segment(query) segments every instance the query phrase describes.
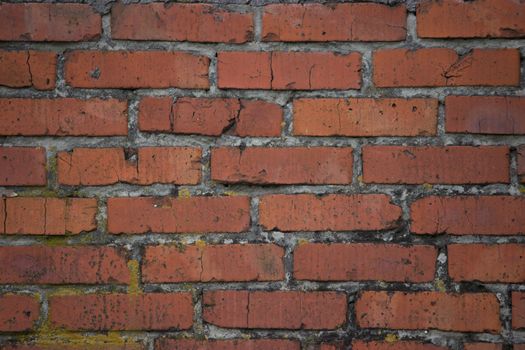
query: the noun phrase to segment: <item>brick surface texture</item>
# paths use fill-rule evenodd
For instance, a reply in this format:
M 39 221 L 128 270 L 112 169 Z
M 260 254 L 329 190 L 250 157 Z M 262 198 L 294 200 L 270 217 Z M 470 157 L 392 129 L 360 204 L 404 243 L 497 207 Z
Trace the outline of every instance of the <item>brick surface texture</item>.
M 525 350 L 525 0 L 49 0 L 1 0 L 0 9 L 0 350 Z

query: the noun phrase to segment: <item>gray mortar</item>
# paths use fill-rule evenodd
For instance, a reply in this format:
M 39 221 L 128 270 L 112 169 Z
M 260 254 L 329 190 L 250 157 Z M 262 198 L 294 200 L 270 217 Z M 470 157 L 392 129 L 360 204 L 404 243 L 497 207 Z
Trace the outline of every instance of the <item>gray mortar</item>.
M 203 182 L 196 186 L 182 186 L 159 184 L 144 186 L 125 184 L 97 187 L 73 187 L 57 185 L 55 174 L 50 171 L 48 187 L 60 196 L 98 197 L 99 201 L 98 226 L 96 231 L 62 238 L 63 243 L 117 246 L 128 251 L 129 256 L 140 261 L 143 247 L 149 244 L 191 244 L 201 239 L 208 244 L 255 243 L 273 243 L 285 248 L 285 280 L 277 282 L 140 284 L 143 292 L 162 291 L 167 292 L 192 290 L 195 306 L 193 331 L 153 332 L 121 332 L 125 337 L 142 341 L 148 350 L 153 350 L 154 340 L 161 336 L 190 336 L 223 339 L 244 337 L 261 338 L 287 338 L 301 340 L 304 349 L 311 349 L 322 341 L 343 341 L 348 347 L 352 339 L 383 339 L 388 334 L 395 334 L 405 340 L 413 339 L 462 350 L 464 342 L 477 341 L 512 343 L 525 343 L 525 331 L 511 330 L 510 291 L 525 291 L 525 284 L 456 283 L 447 274 L 447 243 L 525 243 L 525 236 L 423 236 L 410 234 L 409 207 L 414 200 L 429 195 L 492 194 L 522 195 L 517 173 L 516 150 L 511 151 L 511 183 L 486 185 L 436 185 L 431 188 L 409 185 L 365 185 L 357 180 L 362 175 L 361 146 L 367 145 L 507 145 L 514 147 L 525 143 L 525 136 L 510 136 L 445 134 L 443 101 L 446 95 L 494 95 L 525 96 L 525 39 L 483 39 L 463 40 L 419 39 L 416 34 L 415 10 L 418 0 L 378 0 L 372 1 L 391 5 L 405 3 L 410 11 L 407 20 L 407 38 L 406 42 L 280 43 L 261 42 L 261 20 L 262 6 L 271 3 L 324 3 L 328 1 L 268 0 L 214 0 L 197 2 L 218 4 L 226 9 L 255 12 L 254 41 L 246 44 L 208 44 L 164 41 L 144 42 L 111 39 L 110 10 L 115 0 L 68 1 L 53 0 L 49 2 L 71 2 L 88 3 L 103 16 L 103 32 L 99 41 L 76 43 L 0 43 L 0 49 L 25 49 L 50 50 L 59 53 L 56 90 L 38 91 L 32 88 L 18 89 L 0 87 L 0 97 L 27 97 L 40 98 L 67 97 L 90 98 L 91 97 L 128 99 L 129 137 L 0 137 L 0 146 L 44 146 L 47 150 L 48 161 L 56 157 L 57 151 L 67 151 L 77 147 L 195 146 L 203 149 Z M 442 281 L 448 292 L 487 291 L 496 293 L 501 304 L 502 334 L 444 332 L 436 330 L 400 331 L 381 329 L 358 329 L 352 312 L 358 293 L 364 290 L 387 290 L 416 291 L 437 290 L 436 283 L 387 283 L 379 281 L 349 282 L 319 282 L 297 281 L 293 279 L 293 251 L 301 240 L 316 242 L 383 242 L 413 244 L 432 244 L 440 249 L 436 264 L 436 281 Z M 519 48 L 522 56 L 521 87 L 375 88 L 372 83 L 372 52 L 377 49 L 440 47 L 452 48 L 462 55 L 473 48 Z M 293 119 L 293 99 L 302 97 L 432 97 L 439 99 L 438 135 L 431 137 L 296 137 L 292 135 Z M 333 290 L 346 292 L 349 298 L 348 323 L 339 329 L 332 331 L 224 329 L 207 324 L 202 320 L 202 291 L 215 289 L 282 290 Z M 241 234 L 175 234 L 111 235 L 106 232 L 106 198 L 114 196 L 166 196 L 175 194 L 187 189 L 191 195 L 221 195 L 228 191 L 251 196 L 251 226 L 248 232 Z M 362 54 L 363 81 L 360 90 L 288 91 L 223 90 L 217 88 L 217 51 L 332 51 L 340 53 L 358 52 Z M 325 146 L 352 147 L 354 151 L 353 180 L 351 185 L 291 186 L 225 185 L 211 181 L 209 168 L 210 148 L 216 146 L 241 146 Z M 209 75 L 211 86 L 209 90 L 157 89 L 75 89 L 67 86 L 64 77 L 64 63 L 67 52 L 76 49 L 126 50 L 164 50 L 183 51 L 208 56 L 211 60 Z M 159 96 L 230 97 L 271 101 L 283 106 L 285 122 L 281 138 L 243 138 L 227 135 L 216 138 L 203 136 L 141 133 L 137 127 L 138 102 L 142 96 Z M 308 232 L 286 233 L 277 231 L 265 232 L 258 224 L 258 203 L 260 196 L 269 193 L 384 193 L 390 195 L 393 203 L 401 206 L 403 211 L 401 225 L 393 230 L 366 232 Z M 58 287 L 51 286 L 2 285 L 0 293 L 13 292 L 41 295 L 40 325 L 47 316 L 47 295 Z M 28 236 L 0 236 L 0 246 L 42 244 L 47 237 Z M 92 286 L 71 286 L 83 292 L 125 292 L 127 287 L 114 285 Z M 44 192 L 47 188 L 0 187 L 0 193 L 5 195 Z M 15 334 L 0 335 L 0 342 L 15 339 Z M 148 3 L 152 1 L 124 1 L 128 3 Z M 26 2 L 26 0 L 11 0 L 3 2 Z

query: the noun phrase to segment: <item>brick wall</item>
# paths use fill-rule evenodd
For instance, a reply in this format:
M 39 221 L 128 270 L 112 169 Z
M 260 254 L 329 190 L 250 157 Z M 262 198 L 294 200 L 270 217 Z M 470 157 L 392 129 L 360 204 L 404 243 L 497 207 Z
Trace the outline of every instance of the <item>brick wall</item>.
M 0 13 L 0 348 L 11 350 L 171 350 L 175 349 L 322 350 L 525 350 L 525 326 L 525 2 L 521 0 L 444 0 L 292 4 L 266 0 L 233 0 L 228 3 L 126 3 L 99 0 L 80 3 L 1 1 Z

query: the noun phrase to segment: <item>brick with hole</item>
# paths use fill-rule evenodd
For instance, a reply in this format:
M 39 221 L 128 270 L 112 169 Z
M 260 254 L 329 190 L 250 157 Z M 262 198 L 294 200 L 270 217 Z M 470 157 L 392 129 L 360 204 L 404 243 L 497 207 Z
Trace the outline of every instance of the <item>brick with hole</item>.
M 208 72 L 210 58 L 185 52 L 163 51 L 111 51 L 79 50 L 66 53 L 65 72 L 65 80 L 68 85 L 78 88 L 116 88 L 127 89 L 150 88 L 166 88 L 173 87 L 187 89 L 209 89 Z
M 113 234 L 142 234 L 150 232 L 169 233 L 237 233 L 248 230 L 250 223 L 250 198 L 243 196 L 228 196 L 214 197 L 198 196 L 189 198 L 157 197 L 131 197 L 109 198 L 107 202 L 108 231 Z
M 261 281 L 275 281 L 284 279 L 284 267 L 283 263 L 284 249 L 276 245 L 270 244 L 229 244 L 227 245 L 209 245 L 165 246 L 159 245 L 146 247 L 143 258 L 142 271 L 142 280 L 147 283 L 210 282 L 238 282 Z
M 495 294 L 489 293 L 466 293 L 462 294 L 438 292 L 406 292 L 366 291 L 361 293 L 355 305 L 356 319 L 359 328 L 379 328 L 412 330 L 423 329 L 436 329 L 446 331 L 499 333 L 501 329 L 499 313 L 500 306 Z
M 440 2 L 424 1 L 418 5 L 416 14 L 417 20 L 417 32 L 419 37 L 427 38 L 525 38 L 525 3 L 509 0 L 481 0 L 472 2 L 466 1 L 445 0 Z
M 0 229 L 0 233 L 12 235 L 16 234 L 31 235 L 56 235 L 77 234 L 87 231 L 92 231 L 96 229 L 97 200 L 94 198 L 59 198 L 37 197 L 16 197 L 12 198 L 5 198 L 1 201 L 4 208 L 0 215 L 4 224 Z
M 408 99 L 396 98 L 382 98 L 378 99 L 362 98 L 337 99 L 332 98 L 303 98 L 294 100 L 293 105 L 293 135 L 316 136 L 427 136 L 436 135 L 438 105 L 437 100 L 426 98 L 412 98 Z
M 224 328 L 277 329 L 302 329 L 306 330 L 323 329 L 337 329 L 346 322 L 347 298 L 343 292 L 330 292 L 272 291 L 215 290 L 217 291 L 205 291 L 203 297 L 203 318 L 205 322 Z
M 283 121 L 283 112 L 279 105 L 267 101 L 227 98 L 197 98 L 185 97 L 177 98 L 174 102 L 171 97 L 146 97 L 141 100 L 139 108 L 139 127 L 141 131 L 150 132 L 158 132 L 180 134 L 191 134 L 211 136 L 219 136 L 225 134 L 229 134 L 242 137 L 250 136 L 265 137 L 277 137 L 281 135 L 281 125 Z
M 296 279 L 303 280 L 326 281 L 372 281 L 377 280 L 393 282 L 409 282 L 416 283 L 429 282 L 434 279 L 437 251 L 434 247 L 427 245 L 419 245 L 407 246 L 392 244 L 355 243 L 351 244 L 342 243 L 321 244 L 308 243 L 299 245 L 294 251 L 294 269 L 293 274 Z
M 406 38 L 406 9 L 403 5 L 391 6 L 370 3 L 324 4 L 271 4 L 264 7 L 262 18 L 262 41 L 305 42 L 348 41 L 400 41 Z
M 521 244 L 452 244 L 447 246 L 448 254 L 448 264 L 449 276 L 456 281 L 477 281 L 491 283 L 523 283 L 525 280 L 525 245 Z
M 41 147 L 0 147 L 0 186 L 42 186 L 47 184 L 47 178 L 46 165 L 47 163 L 45 149 Z
M 57 57 L 56 53 L 48 51 L 21 50 L 17 51 L 8 51 L 0 50 L 0 86 L 4 86 L 12 88 L 33 88 L 39 90 L 51 90 L 55 87 L 56 79 L 56 69 Z
M 113 6 L 111 13 L 111 34 L 113 39 L 138 40 L 152 40 L 175 41 L 241 43 L 253 40 L 253 14 L 249 12 L 243 12 L 208 4 L 171 4 L 167 6 L 161 3 L 137 4 L 122 4 L 118 3 Z
M 234 51 L 232 52 L 218 52 L 217 64 L 218 84 L 219 88 L 228 89 L 303 90 L 315 90 L 334 89 L 338 90 L 359 89 L 361 85 L 361 57 L 359 53 L 342 54 L 330 52 L 250 52 Z
M 20 332 L 29 331 L 35 328 L 40 314 L 40 305 L 37 296 L 26 294 L 14 294 L 9 293 L 0 295 L 0 332 Z
M 512 298 L 511 302 L 512 306 L 512 329 L 525 329 L 525 292 L 512 292 L 511 298 Z
M 193 307 L 191 294 L 183 291 L 178 293 L 112 294 L 53 295 L 49 297 L 49 321 L 52 326 L 74 331 L 123 331 L 150 330 L 154 331 L 184 329 L 191 328 L 193 321 Z
M 69 152 L 58 152 L 57 157 L 58 183 L 66 185 L 81 185 L 90 186 L 109 185 L 117 183 L 126 183 L 146 185 L 157 183 L 188 184 L 196 184 L 200 182 L 201 176 L 201 150 L 197 148 L 183 147 L 144 147 L 133 150 L 127 150 L 123 148 L 76 148 Z
M 509 148 L 505 146 L 371 146 L 365 146 L 362 151 L 363 165 L 363 179 L 364 183 L 401 184 L 473 184 L 510 183 L 510 171 Z
M 386 341 L 374 341 L 354 340 L 352 343 L 352 349 L 357 350 L 447 350 L 448 348 L 439 346 L 429 343 L 425 342 L 405 340 L 401 341 L 390 342 Z
M 34 245 L 30 246 L 24 246 L 0 247 L 0 263 L 6 271 L 0 275 L 0 284 L 129 284 L 129 271 L 127 267 L 127 259 L 123 251 L 112 247 L 84 246 L 63 246 L 54 247 Z
M 127 105 L 126 101 L 114 99 L 84 99 L 68 98 L 46 99 L 12 98 L 1 98 L 0 103 L 0 108 L 3 112 L 0 116 L 0 135 L 11 136 L 19 135 L 24 136 L 127 136 L 128 132 Z
M 243 149 L 235 147 L 218 147 L 211 150 L 211 179 L 223 183 L 240 183 L 268 185 L 273 184 L 348 184 L 352 182 L 352 149 L 348 147 L 277 147 L 273 148 L 261 147 L 251 147 Z
M 373 83 L 378 87 L 432 87 L 455 86 L 519 86 L 520 72 L 520 55 L 517 49 L 475 49 L 461 56 L 455 50 L 446 48 L 426 48 L 411 50 L 401 48 L 399 49 L 388 49 L 378 50 L 373 53 Z
M 521 97 L 507 96 L 447 96 L 445 99 L 445 115 L 446 119 L 445 126 L 447 132 L 454 133 L 489 134 L 504 135 L 525 134 L 525 120 L 522 115 L 525 111 L 525 98 Z
M 156 345 L 155 350 L 171 350 L 175 349 L 180 350 L 300 350 L 300 342 L 296 340 L 280 339 L 226 339 L 222 340 L 218 339 L 199 340 L 193 339 L 181 339 L 159 338 L 155 343 Z
M 333 194 L 318 196 L 311 194 L 274 194 L 261 197 L 259 207 L 260 223 L 265 230 L 277 230 L 285 232 L 300 231 L 362 231 L 383 230 L 396 227 L 401 214 L 401 207 L 391 203 L 391 198 L 383 194 L 357 194 L 353 195 Z
M 97 39 L 100 35 L 102 29 L 101 16 L 95 12 L 91 6 L 87 4 L 71 3 L 2 3 L 0 6 L 0 41 L 43 41 L 47 42 L 54 41 L 70 42 L 79 41 L 89 41 Z
M 493 196 L 481 195 L 479 196 L 430 196 L 422 198 L 413 202 L 410 208 L 411 216 L 411 233 L 420 234 L 481 235 L 520 235 L 525 234 L 525 199 L 518 196 L 495 195 Z

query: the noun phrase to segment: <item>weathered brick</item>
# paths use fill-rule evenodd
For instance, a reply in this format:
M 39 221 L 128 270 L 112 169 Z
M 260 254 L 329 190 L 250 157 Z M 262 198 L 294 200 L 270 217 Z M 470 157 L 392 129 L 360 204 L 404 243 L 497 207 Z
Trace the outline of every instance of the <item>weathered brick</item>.
M 86 231 L 91 231 L 96 229 L 97 200 L 94 198 L 58 198 L 36 197 L 16 197 L 3 199 L 5 214 L 5 222 L 3 227 L 0 227 L 0 233 L 13 234 L 52 235 L 77 234 Z
M 39 186 L 46 185 L 47 181 L 46 166 L 46 156 L 45 149 L 40 147 L 35 148 L 27 147 L 0 147 L 0 186 Z
M 248 197 L 240 196 L 227 197 L 223 197 L 159 198 L 150 197 L 128 198 L 108 198 L 108 231 L 113 234 L 126 233 L 134 234 L 151 232 L 168 233 L 198 233 L 221 232 L 242 232 L 248 229 L 250 222 L 250 202 Z
M 253 39 L 253 15 L 249 13 L 242 13 L 212 5 L 204 4 L 172 4 L 168 5 L 161 3 L 137 4 L 123 4 L 117 3 L 112 7 L 111 20 L 112 25 L 111 32 L 112 38 L 117 39 L 140 40 L 162 40 L 208 42 L 243 43 Z
M 300 344 L 297 340 L 277 339 L 239 339 L 217 340 L 210 339 L 208 340 L 182 339 L 159 338 L 156 342 L 155 350 L 171 350 L 175 349 L 180 350 L 300 350 Z
M 2 3 L 0 6 L 0 41 L 85 41 L 97 39 L 101 33 L 101 17 L 88 4 L 70 3 Z
M 0 86 L 5 86 L 15 88 L 19 88 L 32 87 L 39 90 L 50 90 L 55 87 L 56 77 L 56 64 L 57 56 L 54 52 L 36 51 L 6 51 L 0 50 Z M 0 3 L 0 10 L 2 5 Z
M 500 134 L 525 134 L 525 120 L 522 115 L 525 111 L 525 97 L 501 96 L 446 96 L 445 101 L 446 131 L 450 133 Z
M 494 343 L 483 343 L 480 342 L 476 343 L 465 343 L 463 347 L 464 349 L 465 350 L 501 350 L 503 349 L 502 344 Z M 514 349 L 516 349 L 517 350 L 515 346 Z
M 293 101 L 293 131 L 294 135 L 317 136 L 418 136 L 435 135 L 437 127 L 437 100 L 433 99 L 413 98 L 409 99 L 395 98 L 383 98 L 379 99 L 363 98 L 336 99 L 331 98 L 301 98 Z
M 521 283 L 525 282 L 525 245 L 519 244 L 453 244 L 448 246 L 448 264 L 449 276 L 456 281 L 472 281 L 491 282 L 514 283 Z
M 160 330 L 187 329 L 191 328 L 193 321 L 193 309 L 191 293 L 149 293 L 140 295 L 126 294 L 95 294 L 50 296 L 49 301 L 49 320 L 51 325 L 69 330 L 99 331 L 106 330 Z
M 525 3 L 509 0 L 478 0 L 473 2 L 452 0 L 442 1 L 422 1 L 417 8 L 417 32 L 419 37 L 428 38 L 514 38 L 525 37 Z
M 28 331 L 34 328 L 39 317 L 40 311 L 39 302 L 35 296 L 27 295 L 4 294 L 0 296 L 0 332 L 19 332 Z
M 297 194 L 293 195 L 278 194 L 263 196 L 260 200 L 259 214 L 261 224 L 265 230 L 296 231 L 339 231 L 378 230 L 392 228 L 397 226 L 397 222 L 401 215 L 401 208 L 390 203 L 390 197 L 382 194 L 360 194 L 350 195 L 330 194 L 322 196 L 318 196 L 311 194 Z
M 304 244 L 297 247 L 294 252 L 294 278 L 301 280 L 332 281 L 355 281 L 376 280 L 398 282 L 428 282 L 434 279 L 437 252 L 434 247 L 426 245 L 405 246 L 393 244 L 353 244 L 336 243 L 332 244 Z
M 218 87 L 228 89 L 262 89 L 285 90 L 359 89 L 361 85 L 361 57 L 359 53 L 339 54 L 331 52 L 218 52 Z
M 85 50 L 81 51 L 72 51 L 66 55 L 65 72 L 66 83 L 73 87 L 82 88 L 121 88 L 125 89 L 144 88 L 164 88 L 173 87 L 182 88 L 205 89 L 209 88 L 208 74 L 209 58 L 182 52 L 154 51 L 106 51 Z
M 265 6 L 262 19 L 262 41 L 280 41 L 295 42 L 314 41 L 318 42 L 329 41 L 400 41 L 406 38 L 406 9 L 403 5 L 393 7 L 381 4 L 365 3 L 339 4 L 274 4 Z
M 144 147 L 136 150 L 136 159 L 127 159 L 124 148 L 77 148 L 70 152 L 58 152 L 57 157 L 58 183 L 66 185 L 108 185 L 120 182 L 145 185 L 156 183 L 191 184 L 199 184 L 201 177 L 201 150 L 196 148 L 178 147 Z
M 525 329 L 525 292 L 512 292 L 512 301 L 511 299 L 512 307 L 512 329 Z
M 220 327 L 231 328 L 265 328 L 296 329 L 335 329 L 343 325 L 346 321 L 347 299 L 345 293 L 335 292 L 311 292 L 289 291 L 276 291 L 272 292 L 260 291 L 218 290 L 220 291 L 205 291 L 203 297 L 203 317 L 204 321 Z
M 448 196 L 444 197 L 434 196 L 425 197 L 411 204 L 411 232 L 418 234 L 440 234 L 444 233 L 454 235 L 512 235 L 525 234 L 525 198 L 499 195 L 500 196 Z
M 230 244 L 228 245 L 185 246 L 150 246 L 145 249 L 142 268 L 142 277 L 144 282 L 151 283 L 205 282 L 232 281 L 271 281 L 284 279 L 284 268 L 283 263 L 284 249 L 276 245 L 266 244 Z
M 352 180 L 352 149 L 347 147 L 314 147 L 310 148 L 302 147 L 275 148 L 253 147 L 243 149 L 235 147 L 212 148 L 211 155 L 211 175 L 213 180 L 225 183 L 283 184 L 349 184 Z
M 525 183 L 525 145 L 521 145 L 523 146 L 518 147 L 517 158 L 517 169 L 519 180 L 521 183 Z
M 497 183 L 510 183 L 510 172 L 509 151 L 508 147 L 498 146 L 448 146 L 444 147 L 424 146 L 365 146 L 362 153 L 363 163 L 363 182 L 368 183 L 409 184 L 474 184 Z
M 82 341 L 77 341 L 77 343 L 70 343 L 66 340 L 61 343 L 54 339 L 52 344 L 17 344 L 7 345 L 6 347 L 2 347 L 2 350 L 145 350 L 143 344 L 126 339 L 127 338 L 117 339 L 117 341 L 122 341 L 122 344 L 110 344 L 103 339 L 99 341 L 96 337 L 91 338 L 87 337 Z
M 129 283 L 129 271 L 126 264 L 126 258 L 122 252 L 114 248 L 85 246 L 65 247 L 30 246 L 0 247 L 0 264 L 5 271 L 0 275 L 0 283 L 5 284 L 105 284 L 112 283 L 125 284 Z
M 126 136 L 128 132 L 127 107 L 127 102 L 114 99 L 103 100 L 99 99 L 84 99 L 69 98 L 47 99 L 21 98 L 6 98 L 0 100 L 0 108 L 2 112 L 0 116 L 0 135 L 47 136 L 106 136 L 121 135 Z
M 450 86 L 519 86 L 520 72 L 520 55 L 517 49 L 474 49 L 467 54 L 460 56 L 453 49 L 443 48 L 424 48 L 419 50 L 397 49 L 376 50 L 373 55 L 373 83 L 379 87 L 427 87 Z
M 146 97 L 141 100 L 139 110 L 139 127 L 141 131 L 154 132 L 163 132 L 179 134 L 196 134 L 212 136 L 219 136 L 223 134 L 230 134 L 243 137 L 248 136 L 280 136 L 283 117 L 282 109 L 276 104 L 259 100 L 249 100 L 229 98 L 211 99 L 183 97 L 173 101 L 171 97 Z
M 445 350 L 448 348 L 441 347 L 430 343 L 426 343 L 417 341 L 398 341 L 394 342 L 380 341 L 370 341 L 356 340 L 352 342 L 352 349 L 355 350 Z
M 495 295 L 490 293 L 477 293 L 451 294 L 439 292 L 383 292 L 367 291 L 362 293 L 356 303 L 356 318 L 359 328 L 382 328 L 411 330 L 416 329 L 435 329 L 447 331 L 470 332 L 482 332 L 499 333 L 501 329 L 499 314 L 499 303 Z

